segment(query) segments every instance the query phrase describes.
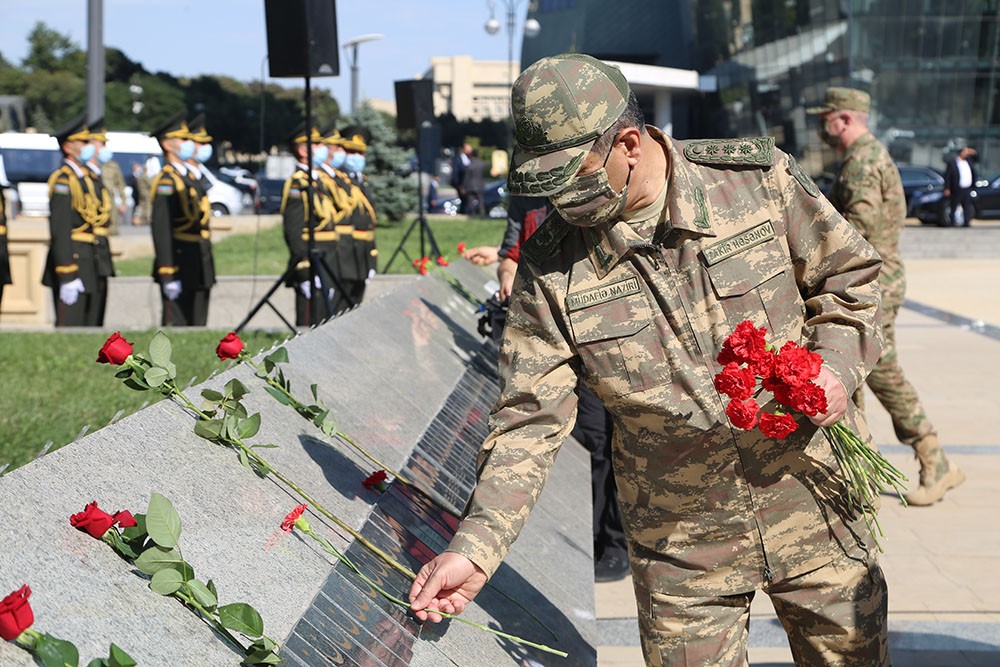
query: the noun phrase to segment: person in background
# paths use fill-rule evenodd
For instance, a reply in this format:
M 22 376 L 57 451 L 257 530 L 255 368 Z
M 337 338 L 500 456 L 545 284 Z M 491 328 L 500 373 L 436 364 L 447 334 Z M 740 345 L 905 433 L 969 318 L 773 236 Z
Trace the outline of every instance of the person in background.
M 887 150 L 868 130 L 869 96 L 865 91 L 841 87 L 829 87 L 823 105 L 807 109 L 808 113 L 819 116 L 821 139 L 842 154 L 840 171 L 828 195 L 830 202 L 864 237 L 878 252 L 883 262 L 879 277 L 882 305 L 881 318 L 884 346 L 878 361 L 865 382 L 890 415 L 896 436 L 902 442 L 913 448 L 920 465 L 919 487 L 906 495 L 908 505 L 926 506 L 941 500 L 945 493 L 963 482 L 966 476 L 945 454 L 934 425 L 929 420 L 914 387 L 908 380 L 899 364 L 895 336 L 895 320 L 904 301 L 906 288 L 905 269 L 900 253 L 899 240 L 905 222 L 906 202 L 899 172 Z M 853 397 L 860 410 L 864 409 L 862 387 Z
M 458 528 L 447 549 L 420 569 L 409 593 L 410 606 L 420 620 L 440 621 L 440 612 L 461 613 L 495 572 L 522 528 L 577 413 L 576 386 L 584 380 L 613 415 L 615 471 L 638 609 L 640 636 L 647 664 L 710 667 L 746 664 L 750 603 L 757 589 L 769 594 L 798 665 L 888 667 L 887 589 L 864 517 L 844 504 L 845 483 L 823 428 L 841 420 L 856 433 L 868 434 L 862 415 L 848 399 L 877 361 L 880 352 L 878 254 L 830 204 L 791 156 L 775 148 L 773 138 L 678 141 L 645 122 L 636 97 L 620 69 L 583 54 L 565 54 L 536 61 L 513 83 L 511 104 L 517 148 L 508 179 L 511 194 L 546 196 L 556 210 L 522 246 L 499 356 L 500 393 L 477 464 L 477 482 Z M 767 342 L 796 341 L 821 357 L 816 381 L 828 401 L 823 412 L 795 417 L 797 429 L 783 439 L 735 426 L 727 400 L 713 383 L 724 341 L 745 321 L 767 329 Z M 778 403 L 762 395 L 763 409 L 773 413 Z
M 216 281 L 210 229 L 210 207 L 201 185 L 186 163 L 194 157 L 196 148 L 185 120 L 186 112 L 180 111 L 154 132 L 164 154 L 164 165 L 154 178 L 151 187 L 151 229 L 155 253 L 153 278 L 160 285 L 162 306 L 161 324 L 177 326 L 203 326 L 207 323 L 210 292 Z
M 425 203 L 425 210 L 428 212 L 433 212 L 437 208 L 439 196 L 438 192 L 439 188 L 439 177 L 437 174 L 433 174 L 430 179 Z
M 51 174 L 48 180 L 50 245 L 43 280 L 44 285 L 52 288 L 56 327 L 84 326 L 97 320 L 97 313 L 104 297 L 98 293 L 100 285 L 96 251 L 97 245 L 94 229 L 98 222 L 99 206 L 95 185 L 85 164 L 94 157 L 96 150 L 90 140 L 90 133 L 85 122 L 85 116 L 80 115 L 54 134 L 64 158 L 62 165 Z
M 133 198 L 134 204 L 132 224 L 138 226 L 148 225 L 150 222 L 150 192 L 151 182 L 145 164 L 141 163 L 132 163 L 133 189 Z
M 319 168 L 327 159 L 329 148 L 317 127 L 307 128 L 303 121 L 288 137 L 289 147 L 297 160 L 296 169 L 284 184 L 281 208 L 285 240 L 290 254 L 286 285 L 296 290 L 296 326 L 314 326 L 333 316 L 336 293 L 334 275 L 338 272 L 340 235 L 336 230 L 336 212 L 327 179 L 322 178 Z M 310 232 L 312 236 L 314 253 L 310 254 Z M 312 165 L 307 165 L 311 153 Z M 311 205 L 309 196 L 310 188 L 312 192 Z
M 472 147 L 469 143 L 465 143 L 452 159 L 450 179 L 449 184 L 456 189 L 460 200 L 459 213 L 465 214 L 468 212 L 469 204 L 468 197 L 464 188 L 464 184 L 467 170 L 471 162 L 471 157 Z
M 469 215 L 477 215 L 481 217 L 486 216 L 484 197 L 484 173 L 485 165 L 479 157 L 478 149 L 473 148 L 469 154 L 470 161 L 466 169 L 463 181 L 463 191 L 465 195 L 465 202 L 466 208 L 461 212 Z
M 971 195 L 977 179 L 977 174 L 974 163 L 977 153 L 971 146 L 965 146 L 946 164 L 944 195 L 949 198 L 950 226 L 970 227 L 975 212 Z
M 2 187 L 0 189 L 0 311 L 2 311 L 2 303 L 3 293 L 5 285 L 12 284 L 9 260 L 7 228 L 7 217 L 5 197 Z
M 98 204 L 96 217 L 93 227 L 95 238 L 95 256 L 97 267 L 97 287 L 94 294 L 96 302 L 90 315 L 91 319 L 86 324 L 90 326 L 103 326 L 107 303 L 108 279 L 115 275 L 109 237 L 112 233 L 112 221 L 117 211 L 116 201 L 114 195 L 107 185 L 106 177 L 108 173 L 107 166 L 111 164 L 117 165 L 112 159 L 112 152 L 107 147 L 107 132 L 104 119 L 100 118 L 89 123 L 89 138 L 95 149 L 94 155 L 87 163 Z M 117 173 L 121 176 L 120 168 Z

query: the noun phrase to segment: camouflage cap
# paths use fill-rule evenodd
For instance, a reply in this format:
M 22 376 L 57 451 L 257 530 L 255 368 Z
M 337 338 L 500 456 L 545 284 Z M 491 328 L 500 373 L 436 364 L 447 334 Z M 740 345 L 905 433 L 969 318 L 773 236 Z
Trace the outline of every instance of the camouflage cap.
M 870 109 L 870 95 L 862 90 L 844 87 L 829 87 L 826 91 L 825 99 L 822 106 L 812 107 L 806 109 L 807 114 L 817 115 L 837 110 L 844 111 L 854 111 L 868 113 Z
M 629 95 L 629 85 L 619 69 L 585 54 L 564 54 L 539 60 L 524 71 L 513 84 L 511 103 L 516 143 L 508 180 L 510 194 L 541 196 L 553 195 L 563 189 L 578 171 L 597 138 L 615 123 L 626 109 Z

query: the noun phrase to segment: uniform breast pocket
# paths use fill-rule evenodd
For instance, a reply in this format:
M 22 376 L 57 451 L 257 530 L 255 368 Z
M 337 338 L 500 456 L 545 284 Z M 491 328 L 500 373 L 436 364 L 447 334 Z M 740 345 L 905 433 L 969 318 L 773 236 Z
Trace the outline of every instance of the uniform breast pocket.
M 786 252 L 778 239 L 772 238 L 752 248 L 708 267 L 711 282 L 731 327 L 744 320 L 750 320 L 762 326 L 761 312 L 765 313 L 770 336 L 776 340 L 791 339 L 798 340 L 804 311 L 804 304 L 795 282 L 794 273 Z
M 620 396 L 658 386 L 670 379 L 663 346 L 653 322 L 652 312 L 643 294 L 628 297 L 572 311 L 569 316 L 576 345 L 589 381 L 616 396 Z

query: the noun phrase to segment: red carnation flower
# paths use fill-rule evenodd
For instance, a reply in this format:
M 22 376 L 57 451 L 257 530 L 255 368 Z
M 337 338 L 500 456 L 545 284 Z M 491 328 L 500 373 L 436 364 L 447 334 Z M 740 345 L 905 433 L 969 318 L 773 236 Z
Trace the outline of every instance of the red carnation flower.
M 288 513 L 282 522 L 281 529 L 286 532 L 291 532 L 296 522 L 302 515 L 309 505 L 306 504 L 299 504 L 289 513 Z
M 466 248 L 466 243 L 463 241 L 458 243 L 457 248 L 457 252 L 460 253 L 464 253 L 464 252 Z
M 384 492 L 386 488 L 387 475 L 385 470 L 378 470 L 372 474 L 363 481 L 363 485 L 367 488 L 372 488 Z
M 34 618 L 28 599 L 31 593 L 29 586 L 25 584 L 18 590 L 11 593 L 0 602 L 0 637 L 7 641 L 12 641 L 33 624 Z
M 801 346 L 792 341 L 788 341 L 782 347 L 775 360 L 773 375 L 791 387 L 797 387 L 816 378 L 819 374 L 823 359 L 820 355 Z
M 440 266 L 445 267 L 443 266 L 448 266 L 449 264 L 448 260 L 443 256 L 438 256 L 436 260 L 437 264 Z
M 812 382 L 808 382 L 800 386 L 792 388 L 789 393 L 789 407 L 810 416 L 814 416 L 817 414 L 825 413 L 828 405 L 825 391 L 819 386 Z
M 717 361 L 723 365 L 733 362 L 738 364 L 747 363 L 759 357 L 766 349 L 766 328 L 756 328 L 751 321 L 744 321 L 739 323 L 733 333 L 724 340 L 723 347 L 718 356 Z
M 759 427 L 762 433 L 768 437 L 783 440 L 798 428 L 798 424 L 790 414 L 773 414 L 765 412 L 761 414 Z
M 748 368 L 741 368 L 736 362 L 729 362 L 721 372 L 715 375 L 714 384 L 718 391 L 732 399 L 741 401 L 749 398 L 753 395 L 756 385 L 756 377 L 754 371 Z
M 98 363 L 107 363 L 115 365 L 122 365 L 133 353 L 133 349 L 132 344 L 122 337 L 119 332 L 114 332 L 106 341 L 100 350 L 97 360 Z
M 726 413 L 732 424 L 736 427 L 744 430 L 748 430 L 753 428 L 757 422 L 757 415 L 760 409 L 756 401 L 752 399 L 740 401 L 734 399 L 730 401 L 726 408 Z
M 216 349 L 216 353 L 221 360 L 236 359 L 244 349 L 244 344 L 235 332 L 230 332 L 220 341 Z

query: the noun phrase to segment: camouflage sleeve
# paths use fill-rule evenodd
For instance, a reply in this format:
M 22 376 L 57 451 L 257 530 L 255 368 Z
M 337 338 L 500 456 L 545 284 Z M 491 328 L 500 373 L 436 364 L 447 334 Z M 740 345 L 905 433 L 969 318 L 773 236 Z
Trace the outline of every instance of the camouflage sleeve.
M 482 446 L 478 459 L 477 485 L 467 506 L 465 516 L 447 550 L 463 554 L 492 576 L 519 533 L 540 493 L 559 448 L 572 429 L 575 420 L 577 400 L 575 390 L 578 380 L 575 357 L 561 316 L 558 299 L 545 292 L 541 279 L 533 276 L 526 262 L 519 266 L 500 351 L 501 395 L 490 416 L 491 432 Z
M 874 162 L 858 159 L 846 160 L 838 180 L 838 195 L 839 211 L 869 242 L 873 242 L 873 236 L 878 230 L 882 200 L 881 177 Z
M 849 396 L 860 386 L 877 361 L 882 350 L 880 305 L 881 298 L 878 280 L 881 261 L 875 250 L 836 210 L 824 197 L 810 194 L 798 179 L 801 169 L 790 156 L 781 153 L 774 170 L 785 215 L 790 255 L 795 268 L 796 278 L 805 305 L 805 336 L 811 349 L 821 354 L 825 363 L 842 382 Z

